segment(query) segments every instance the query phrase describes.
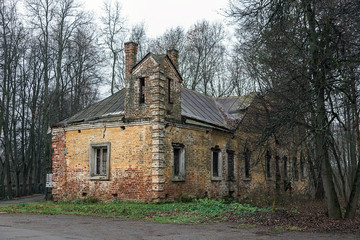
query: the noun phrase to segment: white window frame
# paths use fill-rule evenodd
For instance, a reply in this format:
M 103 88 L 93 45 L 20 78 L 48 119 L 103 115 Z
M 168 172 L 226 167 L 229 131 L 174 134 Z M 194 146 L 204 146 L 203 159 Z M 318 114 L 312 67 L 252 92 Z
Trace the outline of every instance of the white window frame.
M 90 179 L 93 180 L 109 180 L 110 172 L 110 152 L 111 146 L 110 142 L 105 142 L 107 143 L 94 143 L 90 144 Z M 107 148 L 106 158 L 107 156 L 106 163 L 106 169 L 105 174 L 96 174 L 96 157 L 97 151 L 95 151 L 99 148 Z
M 172 180 L 175 181 L 185 181 L 186 179 L 186 166 L 185 149 L 184 144 L 180 143 L 172 143 Z M 177 174 L 175 174 L 175 153 L 174 149 L 178 149 L 179 151 L 179 173 Z

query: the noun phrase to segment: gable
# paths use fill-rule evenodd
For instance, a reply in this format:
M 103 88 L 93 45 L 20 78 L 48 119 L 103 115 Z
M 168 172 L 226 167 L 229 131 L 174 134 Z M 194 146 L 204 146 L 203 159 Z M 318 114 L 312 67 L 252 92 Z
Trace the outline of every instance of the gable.
M 144 71 L 150 68 L 153 68 L 159 66 L 166 66 L 171 72 L 174 75 L 182 82 L 182 78 L 180 74 L 171 60 L 166 54 L 158 55 L 150 53 L 149 53 L 139 61 L 131 70 L 132 74 L 136 75 L 140 72 Z

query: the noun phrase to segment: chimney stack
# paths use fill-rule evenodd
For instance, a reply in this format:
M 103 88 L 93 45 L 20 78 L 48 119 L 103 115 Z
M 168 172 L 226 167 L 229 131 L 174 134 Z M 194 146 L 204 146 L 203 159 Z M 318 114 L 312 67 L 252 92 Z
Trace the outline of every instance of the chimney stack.
M 175 66 L 177 70 L 178 68 L 179 62 L 178 60 L 179 56 L 179 52 L 175 49 L 170 49 L 172 50 L 168 50 L 167 53 L 167 54 Z
M 128 42 L 124 44 L 125 50 L 125 70 L 126 76 L 129 76 L 130 74 L 131 69 L 135 66 L 137 54 L 138 44 L 134 42 Z

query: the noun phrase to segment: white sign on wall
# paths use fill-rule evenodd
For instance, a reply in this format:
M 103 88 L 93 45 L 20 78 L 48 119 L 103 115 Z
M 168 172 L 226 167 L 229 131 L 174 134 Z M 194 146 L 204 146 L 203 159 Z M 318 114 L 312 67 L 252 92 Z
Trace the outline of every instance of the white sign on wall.
M 49 174 L 47 174 L 46 177 L 46 188 L 52 188 L 52 175 L 54 174 L 51 173 Z

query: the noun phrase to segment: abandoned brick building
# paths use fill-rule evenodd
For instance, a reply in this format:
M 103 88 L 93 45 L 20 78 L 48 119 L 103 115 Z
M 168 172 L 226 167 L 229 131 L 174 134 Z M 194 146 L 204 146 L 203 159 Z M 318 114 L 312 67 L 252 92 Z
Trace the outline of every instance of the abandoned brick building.
M 148 54 L 137 63 L 137 43 L 125 43 L 126 65 L 126 87 L 115 94 L 85 109 L 52 127 L 53 169 L 53 195 L 55 200 L 76 199 L 92 196 L 104 200 L 115 199 L 141 201 L 156 201 L 164 199 L 176 199 L 181 196 L 219 198 L 229 196 L 237 198 L 258 187 L 271 191 L 280 181 L 286 190 L 286 182 L 291 182 L 291 187 L 296 190 L 306 187 L 304 177 L 306 168 L 299 149 L 289 141 L 284 144 L 268 144 L 258 145 L 260 121 L 258 94 L 253 94 L 239 97 L 211 98 L 191 90 L 181 87 L 182 78 L 177 70 L 178 62 L 178 52 L 172 49 L 163 55 Z

